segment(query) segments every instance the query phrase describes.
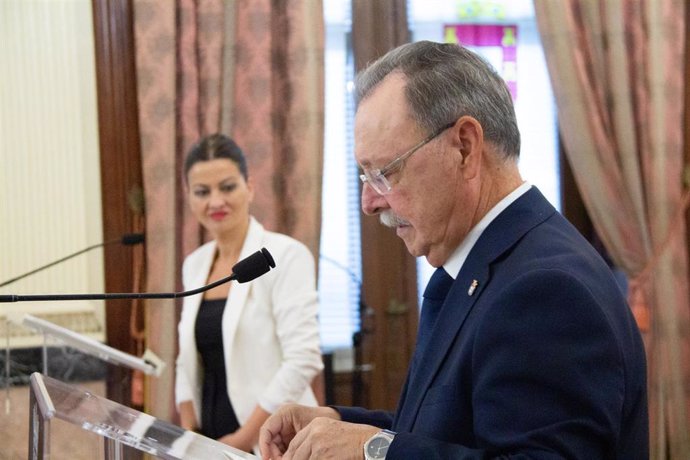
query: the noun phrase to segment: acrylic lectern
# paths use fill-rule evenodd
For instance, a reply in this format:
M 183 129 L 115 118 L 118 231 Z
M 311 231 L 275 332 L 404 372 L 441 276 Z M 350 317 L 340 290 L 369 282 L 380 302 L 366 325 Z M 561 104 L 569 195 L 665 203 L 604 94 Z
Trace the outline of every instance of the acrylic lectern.
M 202 460 L 234 460 L 257 459 L 257 457 L 177 426 L 102 397 L 35 372 L 30 379 L 29 459 L 33 460 L 50 458 L 50 421 L 54 418 L 62 420 L 103 438 L 104 457 L 108 460 L 118 460 L 123 458 L 125 448 L 138 450 L 158 458 L 169 459 Z

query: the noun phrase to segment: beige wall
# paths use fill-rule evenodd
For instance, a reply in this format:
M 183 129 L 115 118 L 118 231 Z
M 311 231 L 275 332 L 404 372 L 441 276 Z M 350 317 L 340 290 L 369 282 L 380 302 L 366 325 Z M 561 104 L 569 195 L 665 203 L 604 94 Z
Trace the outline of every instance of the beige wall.
M 0 4 L 0 180 L 0 282 L 102 241 L 101 201 L 92 14 L 90 0 L 37 1 L 3 0 Z M 101 250 L 90 252 L 0 289 L 0 294 L 79 293 L 103 291 L 103 261 Z M 103 307 L 97 303 L 43 303 L 3 304 L 2 313 L 74 310 L 91 312 L 103 326 Z M 79 329 L 79 321 L 65 317 L 66 325 Z M 0 327 L 0 335 L 5 336 L 5 327 Z

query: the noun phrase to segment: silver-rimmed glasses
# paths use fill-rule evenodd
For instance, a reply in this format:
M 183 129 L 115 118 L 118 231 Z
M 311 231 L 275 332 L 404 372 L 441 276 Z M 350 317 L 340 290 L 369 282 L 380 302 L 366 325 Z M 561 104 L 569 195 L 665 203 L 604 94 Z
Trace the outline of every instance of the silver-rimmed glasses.
M 425 138 L 409 150 L 396 158 L 382 168 L 368 169 L 363 169 L 363 173 L 359 177 L 363 184 L 368 183 L 379 195 L 387 195 L 391 190 L 391 186 L 386 176 L 393 172 L 402 166 L 404 162 L 414 153 L 446 130 L 455 125 L 455 121 L 440 128 Z

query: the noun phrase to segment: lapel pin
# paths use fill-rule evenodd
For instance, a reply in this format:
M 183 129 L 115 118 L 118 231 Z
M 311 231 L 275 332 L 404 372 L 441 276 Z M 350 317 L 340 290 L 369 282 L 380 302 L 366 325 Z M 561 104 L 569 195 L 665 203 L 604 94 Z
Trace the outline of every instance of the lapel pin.
M 472 296 L 474 293 L 478 285 L 478 281 L 475 279 L 474 279 L 471 284 L 468 290 L 468 296 Z

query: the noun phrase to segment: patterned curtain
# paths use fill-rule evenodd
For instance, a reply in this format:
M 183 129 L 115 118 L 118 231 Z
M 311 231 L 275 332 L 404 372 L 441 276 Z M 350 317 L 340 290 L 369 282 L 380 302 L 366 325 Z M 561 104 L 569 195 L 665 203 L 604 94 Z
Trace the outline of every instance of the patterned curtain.
M 630 303 L 646 342 L 648 360 L 651 454 L 654 459 L 690 459 L 690 310 L 688 300 L 688 270 L 685 213 L 690 196 L 684 184 L 683 122 L 685 75 L 685 1 L 678 0 L 535 0 L 538 23 L 556 97 L 561 133 L 567 156 L 592 222 L 616 264 L 625 271 L 630 281 Z
M 184 257 L 201 243 L 204 237 L 200 227 L 188 212 L 183 190 L 182 165 L 186 152 L 201 136 L 220 131 L 235 138 L 246 154 L 257 192 L 252 212 L 267 228 L 289 234 L 306 243 L 316 257 L 319 248 L 323 127 L 323 21 L 321 0 L 270 1 L 266 0 L 134 0 L 135 10 L 134 26 L 142 158 L 146 207 L 147 249 L 147 292 L 163 292 L 180 289 L 180 269 Z M 174 418 L 173 392 L 176 334 L 179 306 L 173 300 L 157 300 L 146 303 L 146 345 L 168 364 L 163 376 L 146 381 L 147 411 L 168 421 Z
M 324 26 L 321 0 L 284 1 L 280 0 L 246 0 L 237 2 L 235 27 L 234 64 L 239 71 L 234 72 L 233 105 L 231 121 L 225 128 L 248 153 L 249 171 L 254 180 L 255 192 L 253 212 L 264 225 L 273 230 L 292 235 L 307 245 L 316 257 L 319 251 L 320 211 L 324 121 L 323 66 Z

